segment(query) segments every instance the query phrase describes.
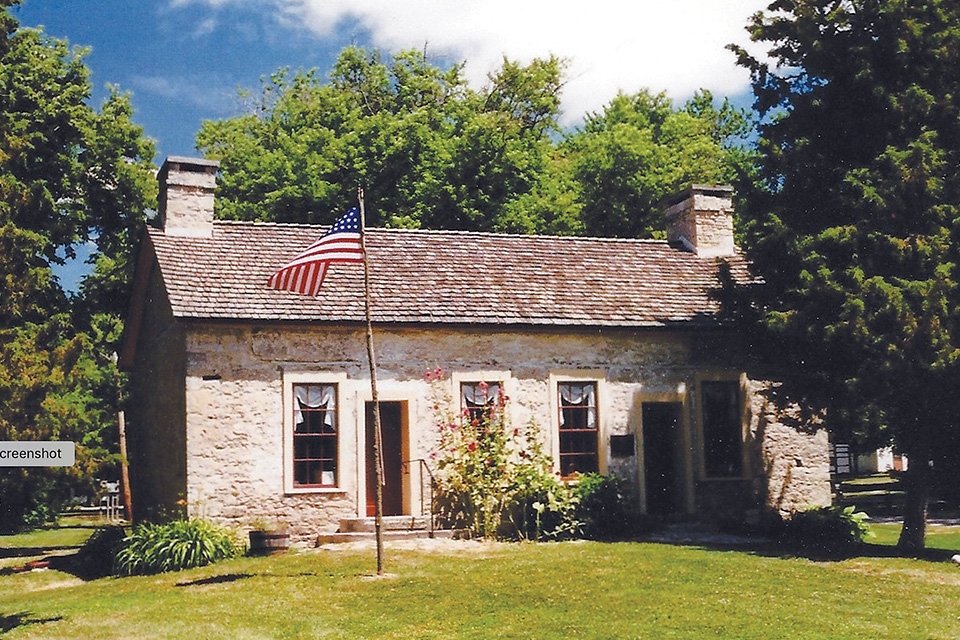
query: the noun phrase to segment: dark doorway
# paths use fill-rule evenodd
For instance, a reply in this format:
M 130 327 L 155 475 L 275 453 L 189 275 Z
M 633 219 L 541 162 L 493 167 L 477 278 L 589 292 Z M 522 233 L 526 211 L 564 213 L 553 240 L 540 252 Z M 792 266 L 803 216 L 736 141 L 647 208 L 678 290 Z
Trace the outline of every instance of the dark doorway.
M 681 424 L 682 404 L 674 402 L 645 402 L 642 406 L 643 452 L 644 477 L 646 490 L 646 512 L 653 515 L 668 515 L 676 513 L 680 510 L 680 498 L 678 465 L 679 453 L 679 432 Z
M 379 402 L 380 412 L 384 475 L 383 500 L 383 516 L 403 515 L 402 467 L 403 457 L 403 402 Z M 374 516 L 376 499 L 376 473 L 374 447 L 375 439 L 373 402 L 366 402 L 366 480 L 367 516 Z

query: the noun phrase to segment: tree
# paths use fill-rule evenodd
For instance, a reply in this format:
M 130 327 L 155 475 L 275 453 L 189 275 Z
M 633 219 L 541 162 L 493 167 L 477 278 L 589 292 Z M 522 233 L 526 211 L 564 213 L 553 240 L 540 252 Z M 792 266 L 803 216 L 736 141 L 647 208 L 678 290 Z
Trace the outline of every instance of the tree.
M 331 223 L 359 183 L 364 186 L 371 225 L 533 232 L 549 228 L 568 233 L 569 215 L 538 203 L 558 198 L 557 188 L 548 181 L 558 176 L 550 135 L 556 128 L 563 64 L 557 57 L 534 61 L 525 66 L 506 60 L 481 91 L 470 90 L 462 78 L 460 64 L 444 69 L 429 63 L 420 52 L 406 51 L 387 59 L 379 52 L 350 47 L 341 52 L 327 83 L 313 70 L 292 75 L 282 70 L 266 81 L 248 113 L 224 120 L 205 123 L 198 136 L 198 149 L 222 162 L 216 214 L 223 218 L 273 221 Z M 520 200 L 531 207 L 516 206 Z
M 740 63 L 751 71 L 757 109 L 767 115 L 760 143 L 766 192 L 752 210 L 766 212 L 751 221 L 751 253 L 766 283 L 758 303 L 763 325 L 788 372 L 782 394 L 821 416 L 834 433 L 871 445 L 891 442 L 909 457 L 906 512 L 899 546 L 910 551 L 923 548 L 927 502 L 933 475 L 947 465 L 957 465 L 956 450 L 943 444 L 956 442 L 960 401 L 955 387 L 960 376 L 960 290 L 956 282 L 960 235 L 960 74 L 960 6 L 946 0 L 776 0 L 748 26 L 752 40 L 770 45 L 770 61 L 761 61 L 736 46 Z
M 152 201 L 152 144 L 131 121 L 129 99 L 113 90 L 99 112 L 88 106 L 90 88 L 82 50 L 70 49 L 65 41 L 49 38 L 37 30 L 21 29 L 9 10 L 16 0 L 0 0 L 0 213 L 0 440 L 69 440 L 76 443 L 78 463 L 73 469 L 30 469 L 8 468 L 0 470 L 0 522 L 9 529 L 50 515 L 72 486 L 85 485 L 116 456 L 115 416 L 120 398 L 120 378 L 110 357 L 119 339 L 119 315 L 127 305 L 123 300 L 136 229 Z M 50 266 L 73 256 L 76 244 L 95 240 L 101 264 L 124 265 L 109 273 L 102 267 L 84 285 L 86 294 L 70 301 L 54 277 Z
M 578 194 L 583 227 L 588 235 L 624 237 L 662 237 L 666 230 L 661 200 L 691 183 L 740 183 L 747 174 L 751 156 L 744 144 L 744 137 L 753 126 L 746 115 L 726 101 L 717 109 L 709 92 L 700 92 L 682 108 L 675 110 L 666 95 L 642 91 L 633 95 L 618 94 L 599 114 L 588 115 L 584 126 L 566 137 L 563 147 Z

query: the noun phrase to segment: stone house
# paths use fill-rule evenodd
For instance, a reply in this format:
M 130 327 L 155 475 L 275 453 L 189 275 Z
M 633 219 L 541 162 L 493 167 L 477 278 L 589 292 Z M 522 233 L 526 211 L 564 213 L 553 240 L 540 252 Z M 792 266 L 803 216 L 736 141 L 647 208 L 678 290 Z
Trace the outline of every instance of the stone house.
M 785 511 L 830 501 L 826 433 L 802 432 L 780 423 L 760 392 L 769 377 L 735 327 L 722 320 L 716 295 L 721 262 L 738 278 L 748 278 L 747 265 L 734 244 L 730 187 L 693 186 L 669 201 L 667 241 L 528 236 L 451 231 L 369 229 L 367 233 L 384 444 L 385 514 L 419 514 L 429 506 L 421 490 L 427 478 L 419 460 L 428 460 L 437 436 L 427 370 L 443 367 L 455 411 L 482 407 L 481 383 L 506 391 L 515 425 L 535 421 L 562 476 L 594 470 L 628 479 L 648 514 L 730 517 L 763 507 Z M 170 157 L 162 167 L 158 224 L 143 233 L 121 363 L 131 374 L 128 433 L 135 518 L 177 510 L 244 527 L 261 518 L 286 523 L 300 540 L 337 529 L 340 518 L 371 515 L 371 392 L 366 353 L 362 266 L 353 264 L 332 265 L 319 297 L 312 298 L 266 288 L 267 277 L 325 231 L 317 226 L 219 221 L 212 219 L 217 162 Z

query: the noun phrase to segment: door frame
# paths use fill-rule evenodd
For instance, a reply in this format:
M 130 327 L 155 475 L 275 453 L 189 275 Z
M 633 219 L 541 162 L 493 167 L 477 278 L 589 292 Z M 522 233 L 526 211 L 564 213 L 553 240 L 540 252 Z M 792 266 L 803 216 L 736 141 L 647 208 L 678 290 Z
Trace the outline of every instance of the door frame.
M 682 443 L 683 403 L 676 401 L 644 400 L 640 406 L 641 423 L 643 432 L 642 448 L 644 488 L 643 497 L 646 512 L 652 515 L 667 516 L 676 515 L 685 511 L 683 472 L 684 467 Z M 654 421 L 653 407 L 662 408 L 664 414 L 656 416 L 664 422 Z M 648 452 L 657 460 L 648 464 L 647 458 Z M 654 483 L 655 471 L 661 471 L 661 477 Z M 663 509 L 655 513 L 652 510 L 655 505 Z M 664 496 L 655 496 L 663 490 Z
M 367 486 L 366 413 L 367 405 L 372 402 L 372 395 L 368 386 L 358 393 L 356 411 L 357 422 L 356 431 L 356 483 L 357 488 L 355 508 L 358 517 L 367 517 Z M 410 459 L 411 443 L 410 431 L 412 403 L 409 395 L 399 390 L 378 389 L 378 402 L 383 403 L 399 403 L 401 423 L 401 464 Z M 419 505 L 412 502 L 411 475 L 404 466 L 401 482 L 402 490 L 402 514 L 418 513 Z
M 680 405 L 680 420 L 678 436 L 675 446 L 678 447 L 676 477 L 678 496 L 678 504 L 677 513 L 684 514 L 695 513 L 694 466 L 694 449 L 692 437 L 690 410 L 690 401 L 686 383 L 681 382 L 671 389 L 660 391 L 645 390 L 637 393 L 634 399 L 635 430 L 637 443 L 636 448 L 637 463 L 636 468 L 636 477 L 641 511 L 648 514 L 647 498 L 645 454 L 642 409 L 643 403 L 675 403 Z

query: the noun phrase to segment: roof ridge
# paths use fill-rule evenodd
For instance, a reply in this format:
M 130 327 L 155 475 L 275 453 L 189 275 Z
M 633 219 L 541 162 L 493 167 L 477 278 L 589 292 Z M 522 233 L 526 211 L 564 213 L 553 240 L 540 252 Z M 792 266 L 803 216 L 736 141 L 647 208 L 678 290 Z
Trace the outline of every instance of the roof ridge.
M 588 240 L 605 242 L 632 243 L 668 244 L 667 239 L 645 238 L 631 238 L 592 236 L 532 234 L 454 229 L 393 228 L 379 227 L 369 227 L 365 230 L 386 233 L 436 235 L 447 235 L 451 236 L 460 235 L 475 237 L 480 236 L 495 238 L 518 238 L 564 240 Z M 215 219 L 214 224 L 226 226 L 254 226 L 262 228 L 295 229 L 311 229 L 322 230 L 332 226 L 328 224 L 294 223 Z

